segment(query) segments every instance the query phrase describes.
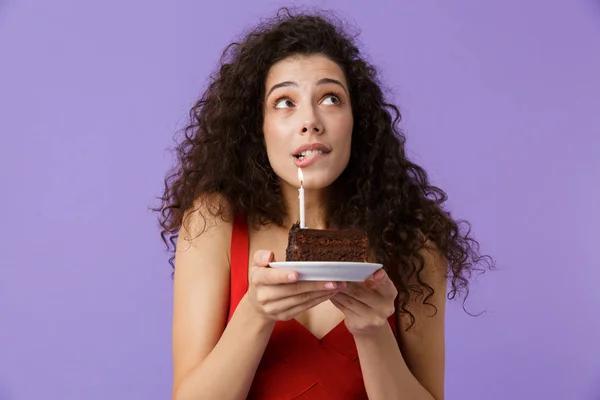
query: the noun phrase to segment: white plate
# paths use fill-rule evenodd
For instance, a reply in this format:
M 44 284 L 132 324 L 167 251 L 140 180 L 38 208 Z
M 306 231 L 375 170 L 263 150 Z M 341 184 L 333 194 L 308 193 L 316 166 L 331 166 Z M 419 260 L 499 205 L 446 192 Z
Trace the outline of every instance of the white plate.
M 329 281 L 362 282 L 376 271 L 382 267 L 382 264 L 374 263 L 352 262 L 336 262 L 301 261 L 297 262 L 271 262 L 269 265 L 274 268 L 290 270 L 298 272 L 299 280 L 308 281 Z

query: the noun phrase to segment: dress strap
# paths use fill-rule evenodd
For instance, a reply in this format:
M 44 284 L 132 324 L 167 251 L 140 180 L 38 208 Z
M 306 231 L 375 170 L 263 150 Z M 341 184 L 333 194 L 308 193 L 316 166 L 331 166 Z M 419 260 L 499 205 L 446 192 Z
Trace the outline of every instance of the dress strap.
M 242 298 L 248 290 L 249 241 L 248 234 L 248 228 L 246 219 L 242 215 L 235 218 L 233 225 L 230 252 L 230 296 L 228 322 L 229 321 Z

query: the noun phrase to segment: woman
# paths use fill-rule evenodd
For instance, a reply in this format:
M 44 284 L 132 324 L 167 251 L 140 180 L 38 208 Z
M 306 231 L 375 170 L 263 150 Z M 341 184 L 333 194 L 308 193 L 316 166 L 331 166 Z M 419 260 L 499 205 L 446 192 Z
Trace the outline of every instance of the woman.
M 177 150 L 179 164 L 167 178 L 160 211 L 163 240 L 174 247 L 174 292 L 173 347 L 174 372 L 173 399 L 442 399 L 444 394 L 444 320 L 447 285 L 449 299 L 466 290 L 470 274 L 486 257 L 479 255 L 477 242 L 461 232 L 458 225 L 441 207 L 446 197 L 443 191 L 429 184 L 425 170 L 406 159 L 403 136 L 396 128 L 400 115 L 396 107 L 385 102 L 374 68 L 366 62 L 349 36 L 331 20 L 320 15 L 292 14 L 286 10 L 246 35 L 242 42 L 229 45 L 207 90 L 191 111 L 191 124 Z M 368 235 L 370 248 L 384 267 L 364 282 L 301 282 L 293 272 L 268 267 L 273 260 L 284 261 L 289 229 L 298 219 L 298 165 L 303 170 L 307 227 L 326 229 L 362 228 Z

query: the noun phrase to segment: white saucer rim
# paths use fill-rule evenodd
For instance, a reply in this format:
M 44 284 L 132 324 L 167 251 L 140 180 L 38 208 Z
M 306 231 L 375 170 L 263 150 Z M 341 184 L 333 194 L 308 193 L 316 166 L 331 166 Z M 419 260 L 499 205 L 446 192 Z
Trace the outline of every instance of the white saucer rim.
M 336 266 L 358 267 L 356 268 L 365 267 L 370 267 L 368 268 L 377 267 L 382 268 L 383 264 L 379 263 L 361 262 L 335 261 L 283 261 L 275 262 L 277 261 L 269 263 L 269 266 L 275 267 L 294 266 L 332 266 Z

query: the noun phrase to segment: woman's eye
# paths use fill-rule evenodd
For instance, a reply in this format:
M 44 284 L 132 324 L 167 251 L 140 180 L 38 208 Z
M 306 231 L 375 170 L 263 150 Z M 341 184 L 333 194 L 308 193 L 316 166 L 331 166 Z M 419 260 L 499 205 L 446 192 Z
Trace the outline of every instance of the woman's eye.
M 335 95 L 327 95 L 323 101 L 323 104 L 330 105 L 336 105 L 340 104 L 340 102 L 339 98 Z
M 278 109 L 286 108 L 290 108 L 294 106 L 293 101 L 288 98 L 283 98 L 275 101 L 275 108 L 280 108 Z

